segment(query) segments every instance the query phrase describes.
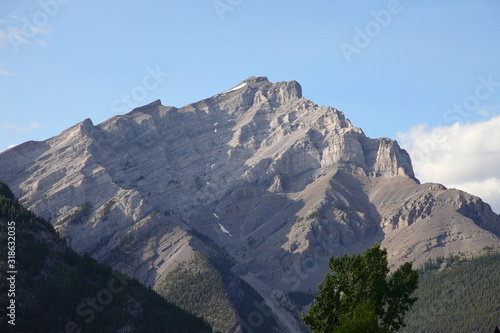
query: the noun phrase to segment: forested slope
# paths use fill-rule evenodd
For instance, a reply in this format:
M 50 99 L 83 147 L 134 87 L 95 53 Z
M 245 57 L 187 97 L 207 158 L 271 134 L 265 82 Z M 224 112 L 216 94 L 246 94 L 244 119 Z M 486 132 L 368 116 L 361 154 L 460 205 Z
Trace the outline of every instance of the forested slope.
M 139 282 L 98 263 L 89 256 L 80 256 L 66 246 L 65 242 L 60 239 L 50 224 L 24 208 L 16 200 L 8 187 L 0 181 L 0 261 L 1 265 L 0 278 L 0 332 L 7 332 L 197 332 L 213 332 L 208 324 L 201 319 L 169 303 L 156 293 L 143 286 Z M 14 311 L 6 307 L 14 301 Z M 15 257 L 15 262 L 8 262 L 9 256 Z
M 414 295 L 419 298 L 407 316 L 408 327 L 402 332 L 452 332 L 457 333 L 464 332 L 493 332 L 496 326 L 500 324 L 500 253 L 495 253 L 471 259 L 460 258 L 459 256 L 452 257 L 441 263 L 428 264 L 426 270 L 421 274 L 418 288 Z M 446 266 L 442 271 L 434 271 L 440 265 Z

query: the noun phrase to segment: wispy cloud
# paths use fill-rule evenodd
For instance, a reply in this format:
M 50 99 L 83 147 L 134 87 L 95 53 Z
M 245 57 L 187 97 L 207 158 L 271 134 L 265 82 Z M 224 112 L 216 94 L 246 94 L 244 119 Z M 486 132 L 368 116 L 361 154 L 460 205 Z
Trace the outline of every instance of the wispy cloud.
M 40 40 L 39 39 L 36 43 L 36 45 L 37 45 L 41 47 L 48 47 L 48 46 L 47 42 Z
M 41 127 L 41 124 L 37 122 L 33 122 L 26 125 L 16 125 L 8 123 L 3 124 L 2 127 L 4 130 L 18 134 L 27 133 L 27 132 L 31 132 Z
M 19 15 L 17 11 L 14 12 L 9 15 L 9 18 L 17 21 L 21 21 L 22 17 Z
M 4 30 L 0 29 L 0 49 L 7 48 L 9 45 L 15 49 L 17 49 L 18 46 L 31 43 L 25 38 L 22 30 L 16 27 L 11 26 Z
M 47 12 L 48 9 L 44 6 L 39 5 L 40 7 L 32 16 L 26 17 L 21 16 L 16 12 L 11 13 L 8 17 L 0 22 L 4 26 L 0 30 L 0 50 L 10 46 L 16 52 L 18 52 L 20 46 L 31 44 L 44 47 L 48 44 L 42 38 L 53 30 L 49 23 L 50 19 L 56 14 L 53 12 Z M 40 22 L 40 18 L 44 18 L 44 21 Z
M 0 76 L 10 76 L 13 74 L 9 72 L 5 69 L 5 67 L 7 65 L 4 64 L 0 64 Z
M 50 31 L 50 27 L 47 26 L 43 28 L 34 27 L 30 27 L 27 29 L 22 29 L 15 27 L 8 27 L 7 38 L 9 43 L 16 53 L 20 46 L 24 45 L 33 44 L 38 45 L 41 43 L 46 46 L 46 43 L 42 40 L 38 38 L 46 34 Z
M 2 49 L 6 47 L 8 43 L 7 33 L 4 30 L 0 29 L 0 49 Z
M 416 126 L 404 133 L 398 133 L 398 139 L 403 147 L 409 152 L 418 178 L 424 182 L 442 182 L 445 186 L 458 188 L 480 197 L 491 205 L 496 212 L 500 212 L 500 116 L 496 116 L 491 119 L 474 123 L 461 124 L 457 123 L 447 126 L 429 127 L 425 125 Z
M 484 105 L 477 109 L 477 111 L 478 115 L 484 118 L 493 116 L 499 113 L 497 112 L 500 111 L 500 105 Z

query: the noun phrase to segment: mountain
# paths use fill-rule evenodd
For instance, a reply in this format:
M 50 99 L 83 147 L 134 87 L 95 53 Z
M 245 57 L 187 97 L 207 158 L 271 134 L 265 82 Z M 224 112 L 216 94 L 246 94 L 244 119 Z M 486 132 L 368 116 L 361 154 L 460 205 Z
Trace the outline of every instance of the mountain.
M 49 221 L 75 251 L 85 253 L 157 290 L 170 300 L 190 308 L 171 291 L 186 277 L 217 274 L 217 292 L 200 282 L 207 294 L 220 293 L 225 301 L 225 325 L 211 317 L 209 301 L 191 300 L 207 310 L 200 313 L 218 330 L 298 331 L 300 324 L 297 318 L 302 307 L 294 299 L 308 299 L 325 276 L 328 256 L 363 251 L 378 241 L 387 248 L 391 265 L 397 265 L 409 260 L 420 266 L 430 258 L 447 257 L 455 253 L 476 254 L 500 247 L 500 217 L 478 197 L 437 184 L 420 184 L 413 172 L 410 156 L 393 140 L 386 138 L 369 139 L 339 111 L 331 107 L 317 105 L 302 96 L 302 87 L 296 81 L 271 83 L 264 77 L 250 77 L 229 90 L 181 108 L 163 106 L 159 100 L 95 125 L 88 119 L 43 142 L 26 142 L 0 154 L 0 179 L 9 184 L 22 203 Z
M 6 256 L 1 258 L 0 282 L 0 304 L 2 304 L 0 323 L 0 332 L 137 332 L 212 332 L 209 326 L 202 320 L 167 302 L 161 297 L 135 280 L 98 263 L 87 255 L 79 256 L 60 239 L 51 225 L 20 205 L 8 187 L 0 181 L 0 253 Z

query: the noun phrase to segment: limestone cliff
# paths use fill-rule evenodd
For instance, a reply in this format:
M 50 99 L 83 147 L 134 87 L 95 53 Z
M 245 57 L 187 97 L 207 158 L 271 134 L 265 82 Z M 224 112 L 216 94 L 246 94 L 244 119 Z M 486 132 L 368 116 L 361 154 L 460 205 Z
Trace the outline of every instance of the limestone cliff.
M 77 252 L 88 252 L 98 259 L 154 287 L 180 263 L 190 261 L 196 252 L 206 252 L 216 244 L 234 260 L 233 273 L 244 279 L 267 300 L 267 304 L 280 319 L 283 332 L 297 329 L 297 322 L 290 313 L 285 292 L 298 290 L 311 291 L 323 279 L 328 256 L 361 251 L 376 242 L 381 242 L 388 250 L 392 265 L 411 260 L 418 264 L 430 258 L 458 252 L 477 253 L 500 245 L 500 219 L 481 199 L 457 190 L 448 190 L 437 184 L 420 184 L 414 175 L 409 155 L 393 140 L 368 138 L 339 111 L 331 107 L 317 105 L 303 97 L 301 87 L 296 81 L 272 83 L 264 77 L 251 77 L 225 92 L 180 108 L 164 106 L 157 101 L 95 125 L 88 119 L 43 142 L 28 142 L 0 154 L 0 179 L 10 185 L 26 206 L 50 221 Z

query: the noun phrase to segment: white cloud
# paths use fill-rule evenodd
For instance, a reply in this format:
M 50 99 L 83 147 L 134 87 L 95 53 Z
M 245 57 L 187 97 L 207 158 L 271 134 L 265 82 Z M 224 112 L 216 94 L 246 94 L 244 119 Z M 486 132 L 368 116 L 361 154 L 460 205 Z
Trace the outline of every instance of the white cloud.
M 32 122 L 32 123 L 25 125 L 15 125 L 8 123 L 2 124 L 2 128 L 6 130 L 14 133 L 19 134 L 30 132 L 31 132 L 41 127 L 40 123 L 36 122 Z
M 439 126 L 431 128 L 426 125 L 419 125 L 412 128 L 407 132 L 398 134 L 398 140 L 403 148 L 409 152 L 417 177 L 423 182 L 434 182 L 441 183 L 448 187 L 458 188 L 478 196 L 491 205 L 496 212 L 500 212 L 500 115 L 485 121 L 465 124 L 455 123 L 449 126 Z

